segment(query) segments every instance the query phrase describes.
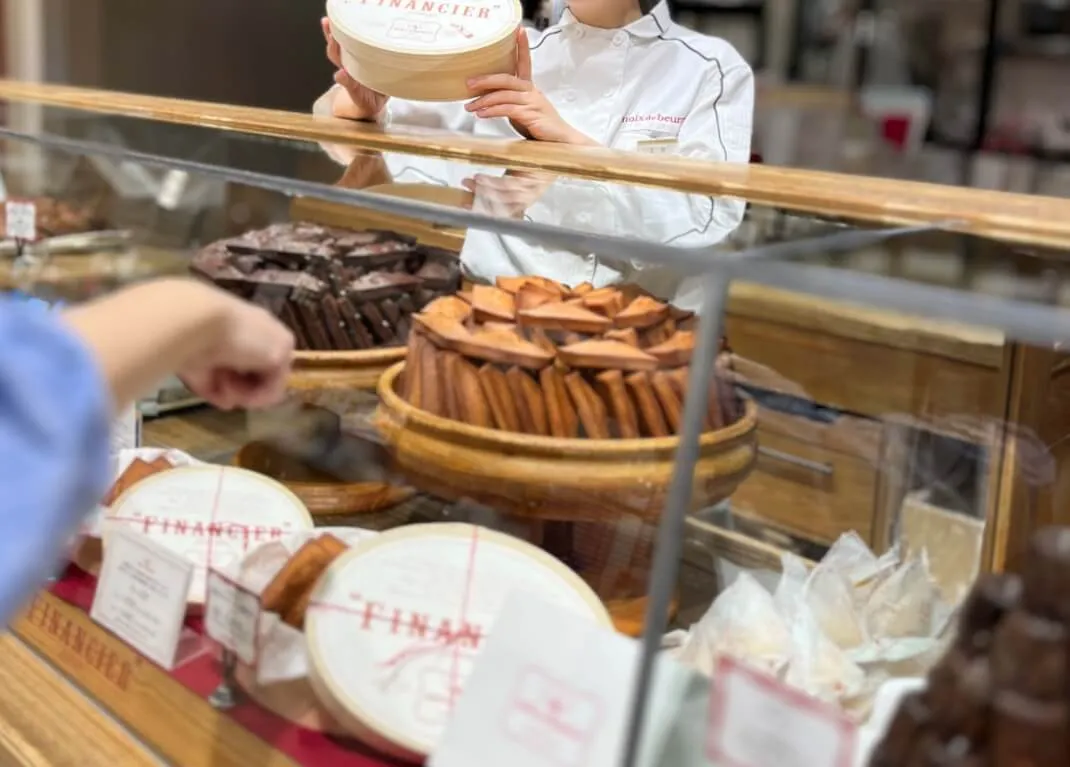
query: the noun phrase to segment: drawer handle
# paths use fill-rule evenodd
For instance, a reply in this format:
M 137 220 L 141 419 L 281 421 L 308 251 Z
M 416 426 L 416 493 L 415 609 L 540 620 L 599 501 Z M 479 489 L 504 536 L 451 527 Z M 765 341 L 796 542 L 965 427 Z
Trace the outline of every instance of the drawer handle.
M 834 468 L 831 464 L 819 462 L 803 458 L 784 452 L 770 448 L 764 447 L 758 447 L 759 454 L 770 459 L 807 469 L 824 476 L 832 476 L 834 472 Z

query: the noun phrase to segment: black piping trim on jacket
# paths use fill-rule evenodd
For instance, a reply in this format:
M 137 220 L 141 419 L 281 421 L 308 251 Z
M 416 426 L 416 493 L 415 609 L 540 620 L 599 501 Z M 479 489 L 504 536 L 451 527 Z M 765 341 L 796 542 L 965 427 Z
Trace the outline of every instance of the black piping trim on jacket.
M 561 28 L 557 28 L 549 31 L 542 35 L 538 42 L 531 46 L 530 49 L 532 51 L 536 50 L 548 39 L 552 37 L 561 33 Z
M 720 89 L 712 104 L 717 132 L 718 141 L 724 154 L 724 160 L 728 162 L 728 152 L 724 141 L 717 107 L 724 94 L 725 86 L 724 82 L 725 78 L 723 68 L 720 62 L 716 57 L 708 56 L 684 40 L 667 36 L 667 31 L 661 24 L 656 15 L 650 15 L 659 31 L 658 40 L 678 43 L 705 61 L 716 65 L 720 76 Z M 667 241 L 669 243 L 691 234 L 705 234 L 714 222 L 717 201 L 714 196 L 710 196 L 711 205 L 709 218 L 703 227 L 674 237 Z

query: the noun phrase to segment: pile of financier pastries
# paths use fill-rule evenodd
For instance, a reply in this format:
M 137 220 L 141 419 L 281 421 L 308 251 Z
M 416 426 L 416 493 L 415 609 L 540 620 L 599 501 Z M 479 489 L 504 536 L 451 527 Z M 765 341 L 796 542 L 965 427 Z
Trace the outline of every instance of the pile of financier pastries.
M 597 439 L 665 437 L 679 433 L 688 384 L 688 369 L 695 341 L 693 314 L 665 304 L 631 285 L 596 289 L 587 283 L 571 288 L 542 277 L 499 278 L 494 286 L 476 285 L 471 290 L 436 299 L 415 315 L 399 395 L 416 408 L 474 426 L 542 436 Z M 705 425 L 709 429 L 719 429 L 741 418 L 743 404 L 725 377 L 718 375 L 710 389 Z
M 884 737 L 870 761 L 870 767 L 952 766 L 959 767 L 1052 767 L 1070 765 L 1070 528 L 1047 528 L 1034 534 L 1022 576 L 1008 573 L 981 576 L 960 610 L 958 633 L 951 648 L 929 674 L 925 689 L 903 699 Z
M 460 269 L 455 255 L 421 246 L 399 235 L 381 232 L 358 232 L 304 223 L 286 223 L 209 244 L 194 257 L 192 271 L 232 293 L 263 306 L 279 318 L 294 332 L 299 349 L 322 351 L 363 350 L 404 344 L 408 338 L 412 316 L 438 296 L 454 292 L 460 285 Z

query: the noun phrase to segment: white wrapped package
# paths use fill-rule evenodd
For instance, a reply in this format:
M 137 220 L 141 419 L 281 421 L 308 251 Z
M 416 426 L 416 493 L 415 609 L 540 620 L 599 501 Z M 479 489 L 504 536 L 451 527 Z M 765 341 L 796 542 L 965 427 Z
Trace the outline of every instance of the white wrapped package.
M 921 556 L 912 559 L 899 568 L 874 589 L 866 605 L 864 617 L 868 631 L 874 636 L 894 638 L 915 637 L 930 637 L 934 632 L 934 619 L 940 596 L 937 585 L 929 572 L 927 557 L 923 551 Z
M 866 680 L 865 672 L 848 657 L 846 653 L 821 631 L 813 615 L 801 611 L 791 625 L 791 651 L 785 681 L 789 684 L 818 699 L 831 703 L 841 703 L 845 700 L 856 698 L 863 690 Z
M 373 531 L 348 527 L 325 527 L 289 535 L 280 540 L 265 543 L 250 551 L 240 564 L 226 574 L 254 593 L 261 594 L 286 563 L 307 541 L 328 533 L 337 537 L 350 546 L 378 534 Z M 303 678 L 308 676 L 308 660 L 304 633 L 283 622 L 280 616 L 267 612 L 260 623 L 260 651 L 256 671 L 257 684 L 264 685 Z
M 791 649 L 790 631 L 777 609 L 772 595 L 747 573 L 742 573 L 731 586 L 720 594 L 700 621 L 691 627 L 687 641 L 677 652 L 678 659 L 707 675 L 711 674 L 717 656 L 727 654 L 767 672 L 779 675 L 788 660 Z
M 923 555 L 901 563 L 898 546 L 877 558 L 857 534 L 843 534 L 820 563 L 812 567 L 798 556 L 785 552 L 781 558 L 782 575 L 772 597 L 745 571 L 715 601 L 706 615 L 683 636 L 673 635 L 667 645 L 678 659 L 708 674 L 722 651 L 779 675 L 786 683 L 824 701 L 836 702 L 860 722 L 867 718 L 877 689 L 890 678 L 923 675 L 942 653 L 949 638 L 948 626 L 954 607 L 943 603 Z
M 823 633 L 840 647 L 846 649 L 858 647 L 866 643 L 869 638 L 862 620 L 856 609 L 854 588 L 843 571 L 834 569 L 823 561 L 811 573 L 806 585 L 804 596 L 805 603 Z

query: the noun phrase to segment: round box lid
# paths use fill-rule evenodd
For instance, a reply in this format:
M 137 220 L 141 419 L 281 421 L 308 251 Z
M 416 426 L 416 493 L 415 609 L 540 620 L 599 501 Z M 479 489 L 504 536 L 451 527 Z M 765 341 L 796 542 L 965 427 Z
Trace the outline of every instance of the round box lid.
M 237 564 L 249 550 L 265 542 L 314 527 L 312 517 L 298 498 L 283 485 L 257 473 L 233 467 L 198 466 L 172 469 L 144 479 L 122 494 L 108 510 L 102 537 L 106 551 L 110 526 L 128 525 L 194 563 L 196 567 L 190 586 L 189 603 L 204 604 L 207 570 L 209 566 L 223 571 Z
M 520 539 L 467 524 L 440 523 L 402 527 L 360 543 L 330 566 L 315 591 L 305 620 L 312 684 L 323 703 L 354 735 L 386 753 L 406 759 L 422 759 L 434 748 L 493 622 L 508 599 L 532 594 L 610 626 L 609 614 L 589 586 L 558 560 Z
M 327 12 L 333 32 L 343 48 L 352 48 L 346 42 L 353 41 L 383 51 L 419 58 L 474 54 L 486 48 L 496 46 L 515 32 L 522 20 L 522 11 L 518 0 L 327 0 Z

